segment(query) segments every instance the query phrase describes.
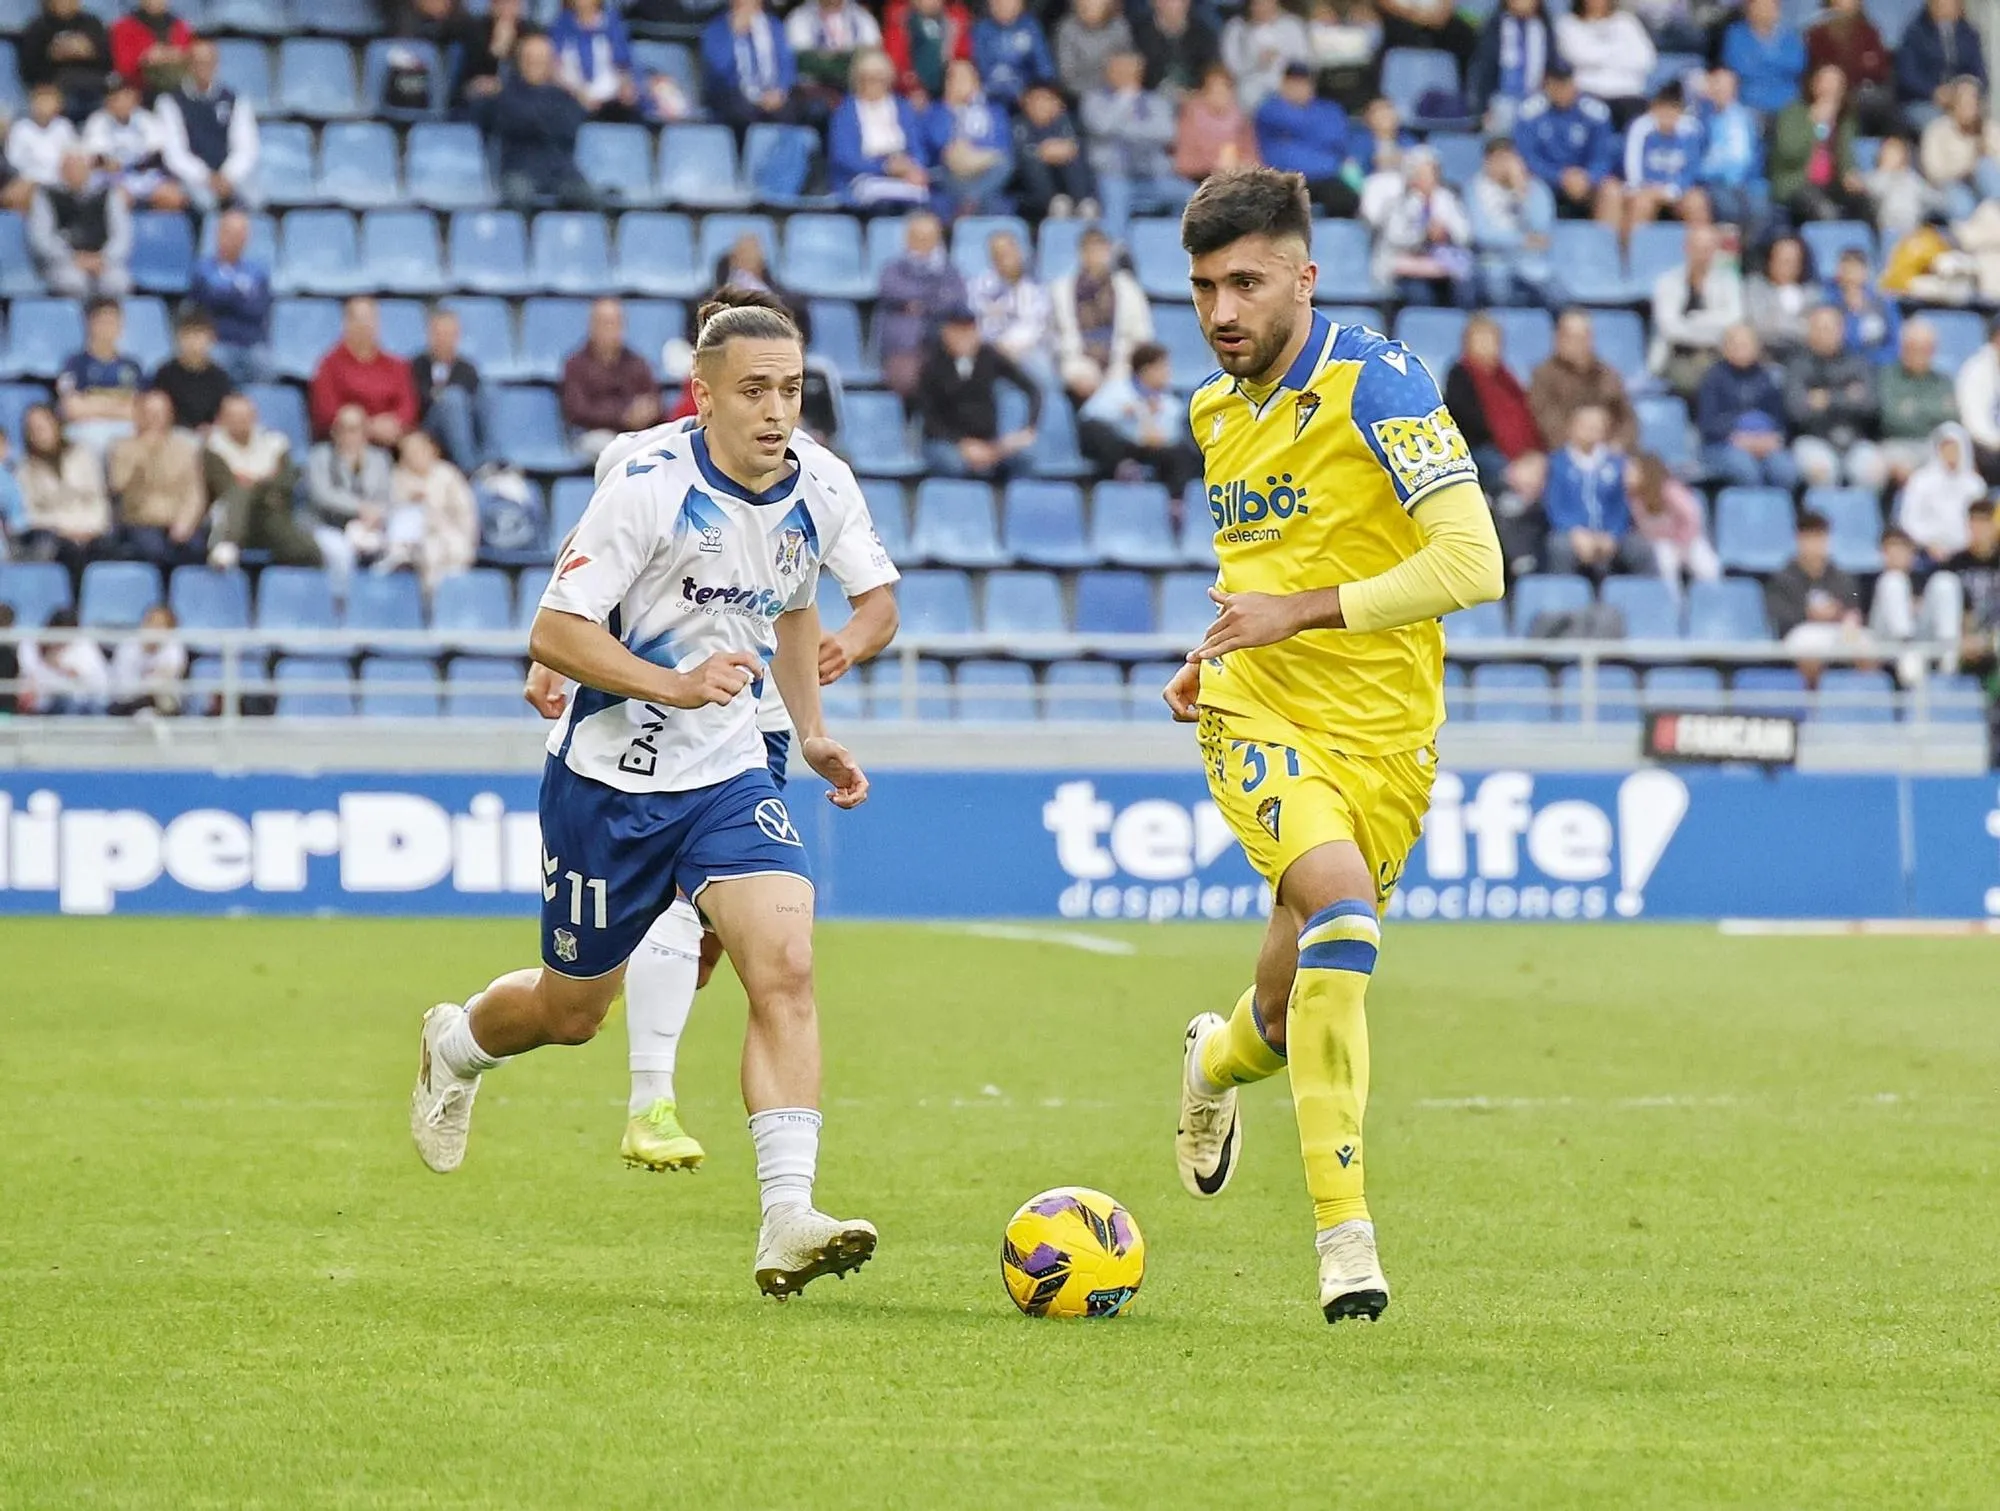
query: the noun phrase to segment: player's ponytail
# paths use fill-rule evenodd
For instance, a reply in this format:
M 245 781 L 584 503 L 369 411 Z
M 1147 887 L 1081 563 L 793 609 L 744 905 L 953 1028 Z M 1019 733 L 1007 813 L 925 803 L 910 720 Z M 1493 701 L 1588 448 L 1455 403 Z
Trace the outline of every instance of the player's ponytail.
M 716 290 L 698 307 L 696 320 L 697 336 L 694 349 L 697 360 L 724 347 L 732 338 L 803 341 L 802 333 L 782 299 L 770 291 L 730 286 Z

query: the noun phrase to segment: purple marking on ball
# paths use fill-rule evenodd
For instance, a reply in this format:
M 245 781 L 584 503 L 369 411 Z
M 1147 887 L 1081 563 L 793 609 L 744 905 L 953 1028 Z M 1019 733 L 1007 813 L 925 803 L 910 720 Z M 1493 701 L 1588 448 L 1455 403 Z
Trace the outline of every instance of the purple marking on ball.
M 1036 1202 L 1031 1209 L 1034 1213 L 1047 1217 L 1054 1217 L 1068 1212 L 1081 1210 L 1081 1205 L 1075 1197 L 1065 1194 L 1051 1194 Z
M 1121 1207 L 1114 1209 L 1111 1219 L 1111 1227 L 1115 1242 L 1115 1252 L 1121 1255 L 1129 1251 L 1133 1244 L 1136 1236 L 1134 1227 L 1128 1213 Z
M 1068 1264 L 1068 1255 L 1048 1244 L 1037 1244 L 1035 1249 L 1023 1258 L 1018 1267 L 1031 1278 L 1040 1278 Z

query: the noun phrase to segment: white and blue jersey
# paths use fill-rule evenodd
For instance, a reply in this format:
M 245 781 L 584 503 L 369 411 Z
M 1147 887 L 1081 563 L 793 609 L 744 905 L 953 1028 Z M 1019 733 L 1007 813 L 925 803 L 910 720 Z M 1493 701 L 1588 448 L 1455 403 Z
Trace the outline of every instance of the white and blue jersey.
M 1690 114 L 1682 112 L 1671 129 L 1664 129 L 1650 112 L 1635 119 L 1628 129 L 1623 177 L 1629 186 L 1665 189 L 1678 197 L 1698 181 L 1705 145 L 1704 127 Z

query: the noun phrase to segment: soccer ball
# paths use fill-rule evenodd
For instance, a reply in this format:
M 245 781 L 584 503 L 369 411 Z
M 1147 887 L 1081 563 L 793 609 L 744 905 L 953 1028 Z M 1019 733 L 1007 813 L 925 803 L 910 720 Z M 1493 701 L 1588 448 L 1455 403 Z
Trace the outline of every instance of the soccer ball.
M 1065 1318 L 1115 1316 L 1138 1292 L 1144 1273 L 1145 1243 L 1131 1215 L 1106 1193 L 1082 1187 L 1060 1187 L 1035 1196 L 1017 1210 L 1006 1226 L 1001 1255 L 1003 1279 L 1012 1300 L 1025 1315 Z

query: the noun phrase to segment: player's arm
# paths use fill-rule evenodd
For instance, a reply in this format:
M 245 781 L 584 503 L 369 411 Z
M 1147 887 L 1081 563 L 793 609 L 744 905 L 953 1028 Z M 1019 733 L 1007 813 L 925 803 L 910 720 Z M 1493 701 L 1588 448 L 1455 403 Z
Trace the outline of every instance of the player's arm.
M 854 808 L 867 798 L 868 780 L 851 754 L 827 734 L 819 691 L 820 621 L 816 606 L 808 599 L 804 605 L 781 614 L 775 624 L 777 647 L 770 669 L 800 740 L 800 751 L 809 766 L 832 785 L 829 798 L 837 807 Z
M 601 624 L 580 615 L 545 607 L 539 608 L 530 633 L 531 658 L 556 674 L 607 693 L 669 707 L 690 708 L 729 702 L 750 684 L 760 663 L 754 654 L 739 651 L 715 654 L 687 673 L 653 664 L 633 654 Z
M 822 636 L 818 661 L 818 677 L 821 685 L 830 684 L 856 665 L 872 659 L 892 641 L 899 627 L 899 613 L 892 584 L 884 583 L 851 598 L 852 615 L 842 630 Z
M 560 718 L 568 702 L 566 679 L 538 661 L 531 660 L 523 690 L 524 698 L 537 713 L 549 721 Z M 556 556 L 559 561 L 566 556 L 579 527 L 574 525 L 560 544 Z

